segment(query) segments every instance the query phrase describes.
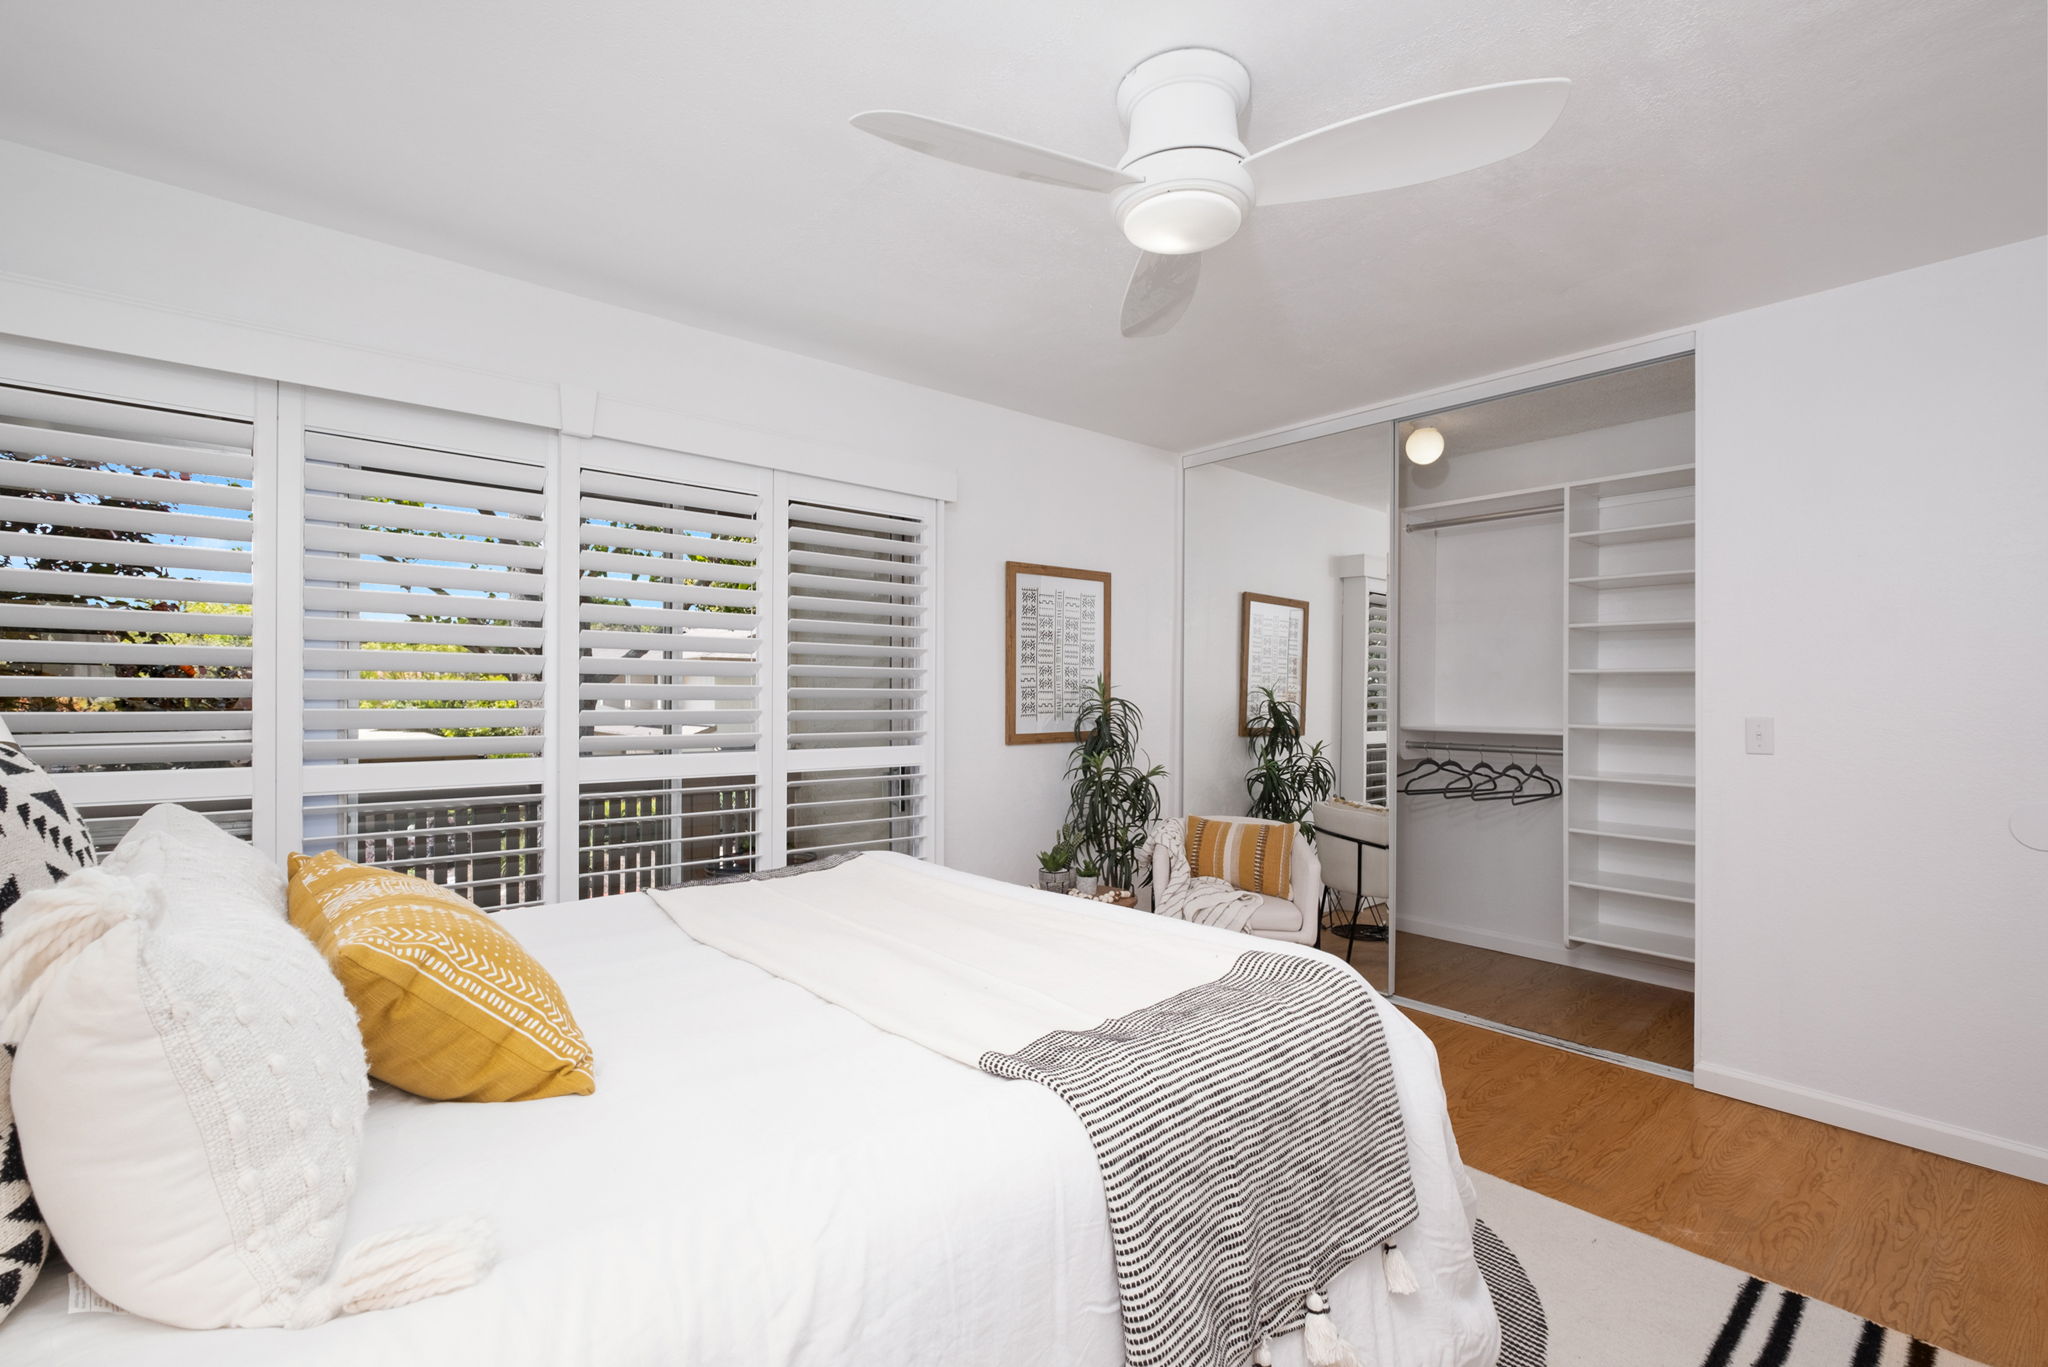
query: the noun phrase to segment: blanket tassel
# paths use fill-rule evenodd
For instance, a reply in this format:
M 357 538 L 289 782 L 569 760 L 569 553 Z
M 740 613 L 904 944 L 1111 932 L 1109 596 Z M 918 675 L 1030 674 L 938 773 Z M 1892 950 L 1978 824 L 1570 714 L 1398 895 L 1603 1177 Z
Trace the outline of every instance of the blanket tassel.
M 1254 1367 L 1273 1367 L 1273 1359 L 1270 1344 L 1270 1340 L 1262 1335 L 1259 1344 L 1255 1350 L 1252 1360 Z
M 1394 1243 L 1383 1244 L 1383 1262 L 1387 1287 L 1390 1293 L 1396 1295 L 1412 1295 L 1419 1290 L 1419 1283 L 1411 1266 Z
M 1364 1367 L 1354 1348 L 1335 1331 L 1327 1303 L 1319 1293 L 1311 1292 L 1307 1300 L 1307 1315 L 1303 1327 L 1305 1359 L 1309 1367 Z

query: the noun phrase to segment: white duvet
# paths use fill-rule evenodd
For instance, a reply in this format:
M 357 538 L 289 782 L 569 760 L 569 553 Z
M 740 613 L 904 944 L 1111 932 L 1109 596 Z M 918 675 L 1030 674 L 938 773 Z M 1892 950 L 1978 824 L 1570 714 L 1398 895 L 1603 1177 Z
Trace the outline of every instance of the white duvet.
M 714 1367 L 1121 1367 L 1121 1335 L 1102 1190 L 1085 1132 L 1063 1104 L 1043 1088 L 992 1078 L 892 1035 L 687 937 L 644 895 L 502 913 L 500 918 L 558 978 L 598 1056 L 597 1094 L 496 1106 L 425 1102 L 379 1086 L 374 1092 L 349 1239 L 433 1212 L 477 1211 L 497 1222 L 503 1253 L 486 1282 L 460 1293 L 304 1330 L 179 1331 L 119 1315 L 67 1315 L 63 1271 L 54 1265 L 0 1330 L 0 1363 L 30 1367 L 259 1367 L 397 1363 L 546 1367 L 585 1363 Z M 1362 1259 L 1332 1287 L 1340 1329 L 1377 1367 L 1475 1367 L 1495 1360 L 1497 1327 L 1468 1248 L 1471 1192 L 1456 1158 L 1431 1044 L 1382 1001 L 1423 1216 L 1401 1244 L 1425 1285 L 1417 1296 L 1386 1297 L 1376 1259 Z M 1145 917 L 1163 935 L 1230 936 L 1230 932 Z M 940 869 L 932 872 L 1029 897 L 1048 896 Z M 1278 1344 L 1281 1367 L 1299 1367 L 1298 1335 Z

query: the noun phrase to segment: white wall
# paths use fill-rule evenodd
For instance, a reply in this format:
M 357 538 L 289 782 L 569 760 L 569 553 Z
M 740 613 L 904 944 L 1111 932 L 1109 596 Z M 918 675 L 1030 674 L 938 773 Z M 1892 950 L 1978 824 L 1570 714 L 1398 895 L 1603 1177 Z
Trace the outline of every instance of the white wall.
M 1241 594 L 1248 591 L 1307 601 L 1310 605 L 1305 739 L 1327 741 L 1333 763 L 1339 738 L 1338 709 L 1342 699 L 1339 642 L 1341 623 L 1339 575 L 1357 570 L 1356 556 L 1384 557 L 1388 532 L 1386 513 L 1215 464 L 1187 471 L 1185 489 L 1185 701 L 1187 728 L 1183 754 L 1187 811 L 1199 814 L 1241 814 L 1248 804 L 1242 781 L 1249 762 L 1245 739 L 1236 734 Z
M 613 421 L 694 434 L 693 450 L 740 461 L 798 458 L 814 473 L 858 481 L 889 465 L 957 474 L 959 501 L 948 510 L 944 593 L 943 728 L 946 856 L 959 867 L 1022 880 L 1062 815 L 1062 746 L 1005 747 L 1002 737 L 1002 561 L 1011 558 L 1107 570 L 1114 574 L 1116 684 L 1147 709 L 1155 750 L 1166 753 L 1175 720 L 1175 461 L 1153 449 L 726 337 L 3 142 L 0 172 L 9 210 L 0 216 L 0 331 L 429 403 L 467 401 L 497 415 L 544 422 L 556 416 L 555 384 L 598 390 Z
M 1698 329 L 1700 799 L 1698 1074 L 1704 1086 L 2048 1181 L 2048 854 L 2023 847 L 2007 827 L 2016 809 L 2048 800 L 2048 239 L 2038 239 L 1720 319 Z M 1777 754 L 1744 754 L 1743 718 L 1775 717 Z

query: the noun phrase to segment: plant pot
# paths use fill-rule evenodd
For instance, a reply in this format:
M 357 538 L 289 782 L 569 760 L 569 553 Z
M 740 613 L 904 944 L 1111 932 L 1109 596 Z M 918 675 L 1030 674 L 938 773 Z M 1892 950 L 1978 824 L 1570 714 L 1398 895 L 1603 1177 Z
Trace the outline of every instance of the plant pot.
M 1038 887 L 1043 890 L 1063 893 L 1074 886 L 1075 876 L 1071 870 L 1048 871 L 1040 870 Z
M 1100 876 L 1077 875 L 1077 888 L 1083 895 L 1093 897 L 1100 889 Z

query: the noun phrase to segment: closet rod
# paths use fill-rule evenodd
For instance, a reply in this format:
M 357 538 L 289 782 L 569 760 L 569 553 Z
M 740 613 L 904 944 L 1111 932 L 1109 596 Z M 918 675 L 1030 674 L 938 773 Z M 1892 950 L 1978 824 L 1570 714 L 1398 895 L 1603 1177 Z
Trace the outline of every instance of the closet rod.
M 1487 744 L 1477 743 L 1404 740 L 1400 743 L 1404 749 L 1424 749 L 1517 755 L 1564 755 L 1562 747 L 1533 746 L 1518 744 Z
M 1468 515 L 1407 524 L 1405 530 L 1411 532 L 1463 525 L 1559 513 L 1563 512 L 1563 504 L 1559 503 L 1530 508 Z

